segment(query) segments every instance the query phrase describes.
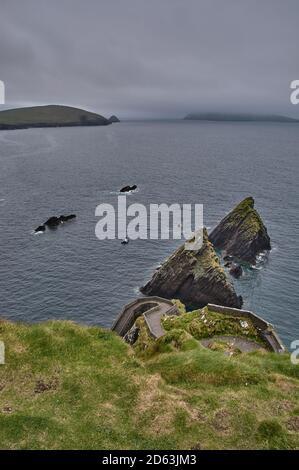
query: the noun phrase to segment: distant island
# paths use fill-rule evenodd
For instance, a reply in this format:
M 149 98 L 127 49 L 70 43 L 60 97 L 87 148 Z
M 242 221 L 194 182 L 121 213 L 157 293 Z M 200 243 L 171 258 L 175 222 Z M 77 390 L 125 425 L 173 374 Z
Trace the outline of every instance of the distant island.
M 114 115 L 113 115 L 107 120 L 111 123 L 119 123 L 120 121 L 118 117 Z
M 96 126 L 108 125 L 112 122 L 98 114 L 81 109 L 67 106 L 57 105 L 47 105 L 45 106 L 38 106 L 12 109 L 0 111 L 0 130 L 7 130 L 33 128 L 47 127 Z
M 266 115 L 258 114 L 236 113 L 215 113 L 212 112 L 208 113 L 191 113 L 185 116 L 183 120 L 193 120 L 216 121 L 239 121 L 250 122 L 254 121 L 261 122 L 294 122 L 298 123 L 299 121 L 298 119 L 288 117 L 279 115 Z

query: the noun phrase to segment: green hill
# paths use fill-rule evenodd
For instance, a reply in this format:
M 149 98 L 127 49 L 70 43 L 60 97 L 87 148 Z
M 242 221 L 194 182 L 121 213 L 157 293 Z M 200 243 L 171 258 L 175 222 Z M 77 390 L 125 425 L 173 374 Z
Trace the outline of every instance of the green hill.
M 214 350 L 203 347 L 193 334 L 195 311 L 191 320 L 183 315 L 174 322 L 174 327 L 168 320 L 167 335 L 154 342 L 148 336 L 144 325 L 140 324 L 141 332 L 136 346 L 130 347 L 112 332 L 96 327 L 85 327 L 68 321 L 53 321 L 40 324 L 20 324 L 0 321 L 0 338 L 6 346 L 6 364 L 0 366 L 0 448 L 5 449 L 271 449 L 294 449 L 299 447 L 299 367 L 291 364 L 289 355 L 264 352 L 228 355 L 219 348 Z
M 20 129 L 36 127 L 58 127 L 67 126 L 106 125 L 111 124 L 107 119 L 100 115 L 77 108 L 57 105 L 49 105 L 45 106 L 40 106 L 20 108 L 0 111 L 0 130 L 15 129 Z

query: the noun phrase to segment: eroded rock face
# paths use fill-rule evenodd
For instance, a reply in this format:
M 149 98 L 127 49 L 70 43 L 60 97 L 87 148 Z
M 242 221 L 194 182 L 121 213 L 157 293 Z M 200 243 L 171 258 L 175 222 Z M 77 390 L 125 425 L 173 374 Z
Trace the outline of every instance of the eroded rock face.
M 129 331 L 125 334 L 124 339 L 127 342 L 132 345 L 133 344 L 136 342 L 139 334 L 139 328 L 134 324 Z
M 260 216 L 254 207 L 254 198 L 248 197 L 240 203 L 225 217 L 221 221 L 211 233 L 209 239 L 217 249 L 225 250 L 226 256 L 233 257 L 236 259 L 250 263 L 255 264 L 257 255 L 262 251 L 271 249 L 270 238 Z
M 243 272 L 243 267 L 238 264 L 235 264 L 231 265 L 229 273 L 234 277 L 237 279 L 241 276 L 242 276 Z
M 159 270 L 155 272 L 152 278 L 145 286 L 141 288 L 141 292 L 146 295 L 156 295 L 170 299 L 175 298 L 179 299 L 189 307 L 197 308 L 202 307 L 209 303 L 211 303 L 238 308 L 242 307 L 242 298 L 237 296 L 233 286 L 228 280 L 224 271 L 221 266 L 213 246 L 209 240 L 206 229 L 204 229 L 202 247 L 196 251 L 186 250 L 184 245 L 177 249 L 170 258 L 165 261 Z
M 135 185 L 130 186 L 130 185 L 125 186 L 119 190 L 121 191 L 119 192 L 128 192 L 133 191 L 137 189 L 137 185 L 133 184 Z

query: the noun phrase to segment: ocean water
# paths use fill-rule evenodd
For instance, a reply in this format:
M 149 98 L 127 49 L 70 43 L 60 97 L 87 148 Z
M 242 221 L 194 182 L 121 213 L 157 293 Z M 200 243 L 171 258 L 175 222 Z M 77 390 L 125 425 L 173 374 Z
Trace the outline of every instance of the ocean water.
M 180 244 L 178 240 L 136 240 L 123 247 L 118 240 L 99 241 L 95 235 L 95 207 L 102 202 L 116 205 L 119 187 L 129 184 L 138 184 L 138 191 L 127 196 L 128 203 L 199 203 L 204 204 L 204 224 L 211 228 L 242 198 L 252 195 L 267 227 L 274 247 L 268 258 L 258 269 L 247 271 L 242 278 L 234 282 L 237 293 L 243 295 L 246 306 L 273 323 L 288 348 L 291 341 L 299 338 L 299 323 L 298 194 L 299 128 L 297 124 L 261 123 L 217 123 L 182 121 L 173 122 L 125 122 L 105 127 L 34 129 L 0 132 L 0 316 L 13 320 L 33 322 L 50 319 L 66 319 L 109 327 L 124 304 L 139 295 L 138 288 L 146 282 L 157 265 Z M 39 236 L 33 234 L 33 229 L 52 215 L 57 215 L 75 212 L 78 219 Z

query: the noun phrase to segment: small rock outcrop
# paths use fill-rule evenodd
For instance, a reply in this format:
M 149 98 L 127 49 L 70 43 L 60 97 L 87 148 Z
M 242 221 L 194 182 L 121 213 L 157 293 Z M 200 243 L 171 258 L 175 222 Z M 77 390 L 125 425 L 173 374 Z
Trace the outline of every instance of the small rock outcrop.
M 45 223 L 45 225 L 49 228 L 53 228 L 58 226 L 61 222 L 59 218 L 60 217 L 53 216 L 49 218 Z
M 139 333 L 139 328 L 134 324 L 130 330 L 125 334 L 124 339 L 127 343 L 131 344 L 131 345 L 135 343 L 138 337 Z
M 70 214 L 68 215 L 60 215 L 59 217 L 55 216 L 50 217 L 46 222 L 35 229 L 35 232 L 45 232 L 47 226 L 49 229 L 53 229 L 63 223 L 71 220 L 76 218 L 76 214 Z
M 72 214 L 68 215 L 60 215 L 59 219 L 60 221 L 61 222 L 65 222 L 73 219 L 77 217 L 76 216 L 75 214 Z
M 119 190 L 121 191 L 119 192 L 129 192 L 137 189 L 137 185 L 133 184 L 135 185 L 130 186 L 130 185 L 125 186 Z
M 243 272 L 243 269 L 241 265 L 237 264 L 232 264 L 234 265 L 231 265 L 229 273 L 234 277 L 237 279 L 242 276 Z
M 214 229 L 208 237 L 216 249 L 225 250 L 225 255 L 224 260 L 228 261 L 232 258 L 253 264 L 256 262 L 256 257 L 261 251 L 270 250 L 271 248 L 270 238 L 260 216 L 254 207 L 254 198 L 248 197 L 241 202 L 225 217 L 221 221 Z
M 159 270 L 154 273 L 152 278 L 145 286 L 141 288 L 141 292 L 146 295 L 156 295 L 170 299 L 175 298 L 179 299 L 189 307 L 197 308 L 202 307 L 209 303 L 211 303 L 238 308 L 242 307 L 242 298 L 238 297 L 232 285 L 227 278 L 224 270 L 221 266 L 213 246 L 209 240 L 206 229 L 204 229 L 203 236 L 203 243 L 201 248 L 195 251 L 187 250 L 184 244 L 180 247 L 164 262 Z
M 111 123 L 119 123 L 120 121 L 118 117 L 114 115 L 113 115 L 107 120 Z
M 46 228 L 45 225 L 41 225 L 39 226 L 35 229 L 35 233 L 38 233 L 45 232 Z

